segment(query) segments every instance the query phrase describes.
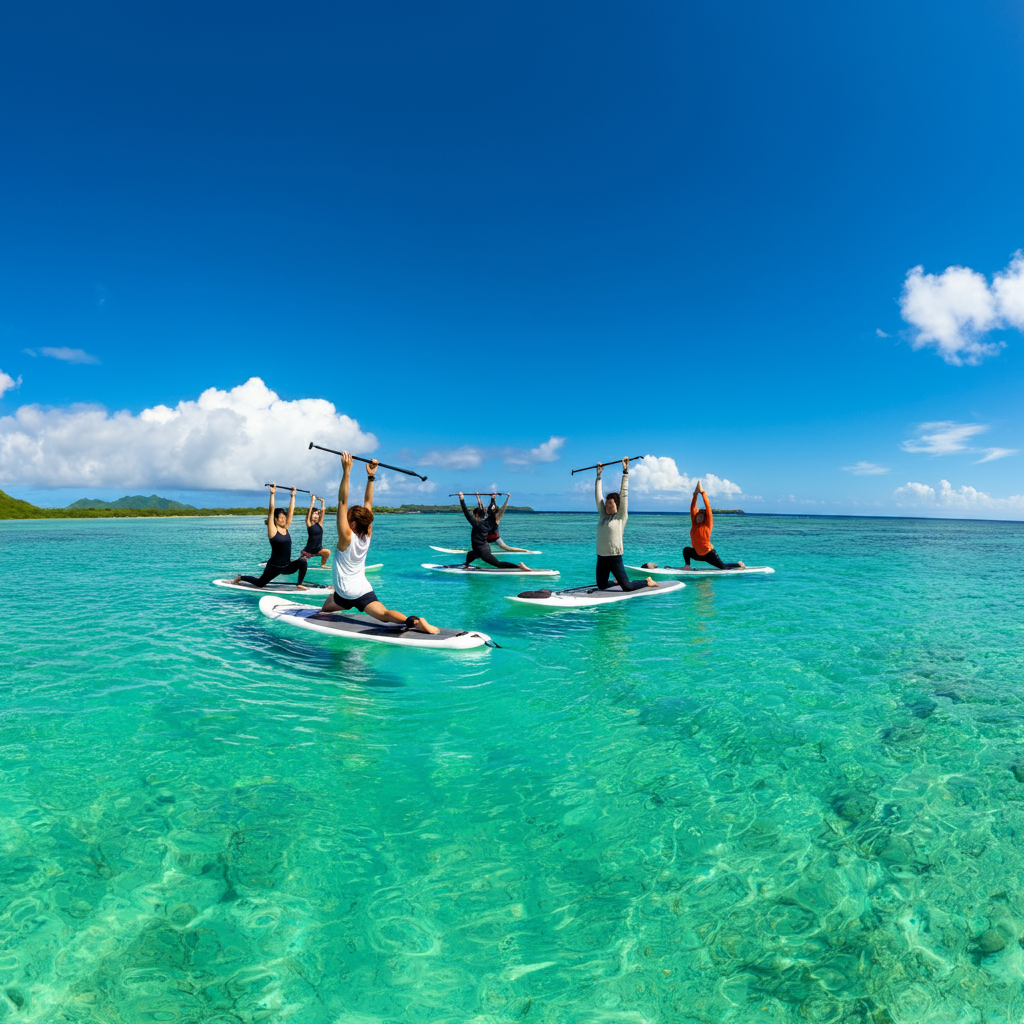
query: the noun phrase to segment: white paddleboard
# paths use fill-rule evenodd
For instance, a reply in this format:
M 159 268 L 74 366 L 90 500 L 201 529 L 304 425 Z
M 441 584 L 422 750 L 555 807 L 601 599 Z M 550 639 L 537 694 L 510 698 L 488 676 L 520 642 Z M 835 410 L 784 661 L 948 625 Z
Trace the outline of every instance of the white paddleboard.
M 333 587 L 310 583 L 305 585 L 306 590 L 298 590 L 294 582 L 286 582 L 272 581 L 260 588 L 245 582 L 233 583 L 231 579 L 216 579 L 212 581 L 214 585 L 228 589 L 259 594 L 280 594 L 284 593 L 294 595 L 312 596 L 320 598 L 333 594 Z
M 491 637 L 480 632 L 448 629 L 440 629 L 437 634 L 426 634 L 400 624 L 385 624 L 367 615 L 352 613 L 327 613 L 313 618 L 318 610 L 312 606 L 298 604 L 276 596 L 265 596 L 259 603 L 260 611 L 272 619 L 289 625 L 335 637 L 436 650 L 469 649 L 487 645 Z
M 307 567 L 307 571 L 332 571 L 332 564 L 328 564 L 324 566 L 316 565 L 310 565 Z M 366 565 L 364 571 L 368 572 L 383 569 L 383 562 L 370 565 Z M 267 566 L 267 562 L 261 562 L 258 566 L 263 567 Z
M 521 554 L 538 555 L 543 553 L 539 550 L 530 550 L 524 549 L 514 552 L 507 552 L 500 548 L 496 548 L 492 549 L 496 557 L 503 555 Z M 442 553 L 459 554 L 464 554 L 468 553 L 468 549 L 455 549 L 430 545 L 430 548 Z
M 559 570 L 547 569 L 537 569 L 523 570 L 518 568 L 514 569 L 503 569 L 490 566 L 479 567 L 475 565 L 455 564 L 446 565 L 431 563 L 421 563 L 422 567 L 433 571 L 461 575 L 514 576 L 552 576 L 559 575 Z
M 680 581 L 666 581 L 658 583 L 656 587 L 645 587 L 624 593 L 617 584 L 603 591 L 593 587 L 578 587 L 552 592 L 551 596 L 546 598 L 530 598 L 506 595 L 506 599 L 520 604 L 551 609 L 564 609 L 602 605 L 635 598 L 654 596 L 684 589 L 686 585 Z
M 688 577 L 693 576 L 729 576 L 747 574 L 771 574 L 775 572 L 773 568 L 765 566 L 748 566 L 741 569 L 731 569 L 723 570 L 712 567 L 664 567 L 656 569 L 650 569 L 639 566 L 626 566 L 626 568 L 656 576 Z

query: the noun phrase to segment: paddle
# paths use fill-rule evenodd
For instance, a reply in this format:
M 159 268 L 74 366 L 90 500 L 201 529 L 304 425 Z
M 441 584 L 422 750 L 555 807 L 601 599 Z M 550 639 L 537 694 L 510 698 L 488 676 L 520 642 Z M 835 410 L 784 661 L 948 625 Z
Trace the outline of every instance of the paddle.
M 613 466 L 618 462 L 622 461 L 618 459 L 614 459 L 607 462 L 577 469 L 571 470 L 571 475 L 574 475 L 575 473 L 597 468 L 597 465 L 607 466 L 609 467 Z M 638 456 L 630 459 L 630 461 L 636 461 L 645 458 L 644 456 Z
M 273 486 L 282 488 L 282 490 L 289 491 L 293 489 L 284 485 L 280 485 L 268 483 L 265 483 L 264 486 L 267 487 Z M 298 488 L 294 488 L 295 492 L 307 493 L 312 493 L 309 491 L 304 489 Z
M 467 494 L 471 494 L 475 496 L 478 493 L 484 496 L 492 494 L 499 495 L 510 494 L 510 492 L 494 492 L 488 491 L 482 492 L 468 491 L 463 493 Z M 448 495 L 449 497 L 454 496 L 459 496 L 458 492 Z
M 379 467 L 399 472 L 408 475 L 417 477 L 426 482 L 428 478 L 415 472 L 386 464 L 378 462 Z M 341 456 L 343 453 L 339 451 L 319 446 L 309 442 L 309 449 L 316 449 Z M 350 456 L 356 461 L 367 463 L 374 461 L 356 456 Z

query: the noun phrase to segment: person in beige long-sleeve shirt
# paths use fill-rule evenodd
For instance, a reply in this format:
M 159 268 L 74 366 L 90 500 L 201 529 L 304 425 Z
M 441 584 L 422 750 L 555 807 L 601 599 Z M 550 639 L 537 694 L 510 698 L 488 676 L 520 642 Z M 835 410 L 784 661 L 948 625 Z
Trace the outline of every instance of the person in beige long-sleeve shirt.
M 645 580 L 631 580 L 626 573 L 623 558 L 623 533 L 627 519 L 629 458 L 622 460 L 623 474 L 619 492 L 613 492 L 603 498 L 602 481 L 603 464 L 596 467 L 595 500 L 598 512 L 596 586 L 602 590 L 610 588 L 609 576 L 614 576 L 616 582 L 623 591 L 632 591 L 647 586 L 658 586 L 650 576 Z

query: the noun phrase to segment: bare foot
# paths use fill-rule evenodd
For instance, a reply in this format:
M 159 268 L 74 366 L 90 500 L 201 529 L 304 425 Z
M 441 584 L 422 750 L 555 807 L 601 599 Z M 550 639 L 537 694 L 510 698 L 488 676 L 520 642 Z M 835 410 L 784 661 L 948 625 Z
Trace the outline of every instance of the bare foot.
M 415 630 L 429 634 L 435 634 L 439 632 L 439 628 L 430 624 L 424 617 L 417 617 L 415 623 Z
M 296 590 L 300 590 L 304 591 L 309 589 L 303 584 L 297 583 L 296 586 Z
M 741 561 L 738 564 L 739 568 L 746 568 L 745 563 Z
M 658 583 L 652 579 L 649 575 L 646 580 L 646 585 L 649 587 L 657 587 Z
M 230 581 L 233 584 L 237 584 L 242 581 L 241 580 L 241 574 L 239 574 Z
M 522 570 L 526 571 L 530 571 L 528 566 L 525 565 L 525 563 L 521 562 L 519 564 L 519 569 Z

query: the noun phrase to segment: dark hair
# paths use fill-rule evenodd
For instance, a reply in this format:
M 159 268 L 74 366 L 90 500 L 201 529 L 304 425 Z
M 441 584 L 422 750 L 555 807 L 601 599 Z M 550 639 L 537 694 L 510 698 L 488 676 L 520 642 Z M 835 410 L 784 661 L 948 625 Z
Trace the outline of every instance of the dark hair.
M 278 515 L 283 515 L 287 517 L 287 509 L 281 508 L 275 508 L 274 516 L 275 520 Z
M 363 505 L 359 505 L 349 508 L 347 516 L 350 525 L 358 537 L 365 537 L 368 535 L 370 527 L 374 519 L 373 513 Z
M 486 514 L 485 510 L 479 506 L 478 506 L 473 509 L 473 514 L 479 519 L 483 518 Z
M 610 499 L 614 499 L 617 505 L 620 504 L 621 500 L 619 492 L 610 492 L 606 497 L 606 501 Z

